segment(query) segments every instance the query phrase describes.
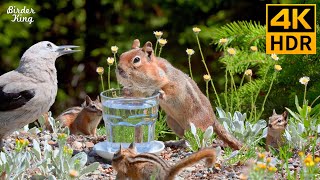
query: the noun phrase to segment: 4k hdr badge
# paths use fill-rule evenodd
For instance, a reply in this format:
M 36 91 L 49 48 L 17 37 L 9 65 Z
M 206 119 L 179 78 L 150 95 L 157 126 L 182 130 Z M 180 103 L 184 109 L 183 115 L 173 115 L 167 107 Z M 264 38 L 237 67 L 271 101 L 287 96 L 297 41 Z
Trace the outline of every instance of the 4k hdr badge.
M 278 54 L 316 54 L 316 4 L 267 4 L 266 9 L 266 53 L 269 54 L 275 53 Z

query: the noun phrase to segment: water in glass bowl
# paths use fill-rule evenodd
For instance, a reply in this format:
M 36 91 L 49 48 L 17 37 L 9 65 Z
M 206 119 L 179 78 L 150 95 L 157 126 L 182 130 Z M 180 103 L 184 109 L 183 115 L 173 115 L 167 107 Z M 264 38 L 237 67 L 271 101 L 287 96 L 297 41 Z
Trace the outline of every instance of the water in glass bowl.
M 155 128 L 155 123 L 157 119 L 158 115 L 158 99 L 146 99 L 128 100 L 124 98 L 119 98 L 115 99 L 107 100 L 102 102 L 103 108 L 103 118 L 105 123 L 106 131 L 107 142 L 116 143 L 120 142 L 123 143 L 132 143 L 130 142 L 142 143 L 149 142 L 154 140 Z

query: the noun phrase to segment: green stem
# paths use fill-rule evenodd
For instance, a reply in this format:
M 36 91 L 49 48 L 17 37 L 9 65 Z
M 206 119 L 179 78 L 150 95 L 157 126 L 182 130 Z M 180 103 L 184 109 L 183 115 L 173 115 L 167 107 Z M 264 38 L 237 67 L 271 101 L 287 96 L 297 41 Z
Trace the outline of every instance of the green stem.
M 110 82 L 110 64 L 108 67 L 108 89 L 111 89 Z
M 117 69 L 118 65 L 117 66 L 116 53 L 114 53 L 114 59 L 115 65 L 115 69 Z M 120 88 L 119 82 L 117 80 L 117 87 Z
M 157 53 L 158 40 L 160 39 L 157 39 L 154 52 L 155 56 L 157 54 L 156 51 Z
M 244 73 L 241 80 L 239 88 L 240 87 L 241 87 L 243 83 L 245 77 L 245 73 Z M 247 71 L 249 67 L 249 63 L 246 68 Z
M 306 83 L 304 91 L 304 95 L 303 104 L 306 104 L 306 95 L 307 89 L 307 85 Z
M 248 120 L 252 120 L 252 117 L 254 113 L 254 100 L 253 95 L 254 97 L 253 88 L 251 91 L 251 108 L 250 119 Z M 251 83 L 251 76 L 249 76 L 249 83 Z
M 237 92 L 237 88 L 235 84 L 234 78 L 233 77 L 233 73 L 232 75 L 231 71 L 229 71 L 231 78 L 231 82 L 232 82 L 231 86 L 233 86 L 235 95 L 236 96 L 237 104 L 237 110 L 241 112 L 240 106 L 240 102 L 239 97 Z
M 100 76 L 102 86 L 102 90 L 105 91 L 103 79 L 102 73 Z
M 274 72 L 273 75 L 270 86 L 269 87 L 268 91 L 264 99 L 262 106 L 261 111 L 258 117 L 259 118 L 260 118 L 264 110 L 265 103 L 268 97 L 270 92 L 273 85 L 274 79 L 275 81 L 276 73 L 278 72 Z
M 189 54 L 188 58 L 189 66 L 189 71 L 191 79 L 193 79 L 192 71 L 191 66 L 191 57 Z
M 162 46 L 160 46 L 159 53 L 158 52 L 158 57 L 160 57 L 162 50 Z
M 206 93 L 208 100 L 209 98 L 209 89 L 208 84 L 209 86 L 209 81 L 206 81 Z
M 211 77 L 212 77 L 209 71 L 204 58 L 201 47 L 199 39 L 198 34 L 194 34 L 196 35 L 196 38 L 198 45 L 202 60 L 203 63 L 208 75 Z M 218 102 L 219 107 L 221 107 L 221 105 L 220 100 L 215 87 L 213 83 L 213 80 L 209 81 L 211 82 L 211 86 L 212 86 Z
M 226 68 L 225 73 L 225 92 L 224 97 L 226 105 L 226 111 L 229 112 L 229 107 L 228 103 L 227 94 L 228 90 L 227 92 L 228 88 L 227 89 L 228 85 L 228 76 L 227 72 L 228 72 Z

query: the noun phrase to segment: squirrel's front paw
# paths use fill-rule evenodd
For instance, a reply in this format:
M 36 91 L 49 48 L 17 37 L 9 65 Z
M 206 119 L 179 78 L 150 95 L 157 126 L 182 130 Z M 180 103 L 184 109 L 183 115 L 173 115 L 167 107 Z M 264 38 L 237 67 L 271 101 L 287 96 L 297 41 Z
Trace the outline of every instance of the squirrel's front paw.
M 166 95 L 164 91 L 163 90 L 159 90 L 160 96 L 159 95 L 160 99 L 165 100 L 166 100 Z

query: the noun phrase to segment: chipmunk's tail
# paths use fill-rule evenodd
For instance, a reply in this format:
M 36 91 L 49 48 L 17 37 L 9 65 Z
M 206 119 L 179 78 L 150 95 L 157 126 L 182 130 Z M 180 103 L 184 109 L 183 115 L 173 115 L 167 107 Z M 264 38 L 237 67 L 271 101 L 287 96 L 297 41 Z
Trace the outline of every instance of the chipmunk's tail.
M 178 172 L 184 168 L 189 166 L 197 162 L 202 159 L 206 158 L 206 163 L 208 167 L 211 166 L 213 166 L 216 160 L 216 153 L 215 149 L 211 148 L 206 148 L 197 152 L 182 160 L 170 168 L 167 176 L 165 179 L 169 180 L 173 180 L 174 179 L 176 174 L 178 174 Z
M 213 125 L 214 131 L 223 142 L 224 142 L 229 146 L 235 150 L 237 150 L 241 149 L 243 145 L 242 144 L 241 142 L 231 135 L 230 134 L 218 121 L 215 116 L 214 119 Z

